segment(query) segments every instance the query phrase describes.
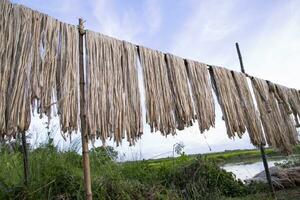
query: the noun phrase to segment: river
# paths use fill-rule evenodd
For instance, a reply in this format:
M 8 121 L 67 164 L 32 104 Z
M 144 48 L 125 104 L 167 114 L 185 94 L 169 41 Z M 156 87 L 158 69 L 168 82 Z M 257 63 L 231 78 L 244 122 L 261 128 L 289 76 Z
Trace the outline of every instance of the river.
M 260 172 L 264 170 L 264 167 L 262 161 L 258 159 L 258 160 L 255 161 L 250 163 L 243 162 L 237 163 L 231 163 L 225 164 L 222 168 L 229 172 L 231 172 L 235 174 L 236 178 L 240 179 L 243 181 L 247 179 L 251 178 Z M 268 159 L 268 163 L 269 167 L 271 167 L 275 165 L 275 163 L 283 162 L 285 160 L 283 157 L 281 158 L 276 157 L 278 158 L 270 158 Z

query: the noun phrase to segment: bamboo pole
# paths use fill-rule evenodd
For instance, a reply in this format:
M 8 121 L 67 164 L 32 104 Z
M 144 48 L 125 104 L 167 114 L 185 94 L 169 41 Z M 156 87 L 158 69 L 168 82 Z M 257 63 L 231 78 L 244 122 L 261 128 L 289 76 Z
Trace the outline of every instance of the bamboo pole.
M 268 165 L 267 158 L 265 154 L 265 150 L 263 144 L 260 144 L 259 148 L 261 153 L 261 156 L 263 163 L 268 184 L 270 188 L 270 192 L 271 192 L 273 197 L 275 197 L 275 191 L 273 187 L 270 174 Z M 241 70 L 242 73 L 246 74 L 243 63 L 242 56 L 240 51 L 239 44 L 237 43 L 235 43 L 237 52 L 239 59 Z
M 79 27 L 78 25 L 79 33 L 79 65 L 80 87 L 80 114 L 81 128 L 82 150 L 83 163 L 84 173 L 84 184 L 86 199 L 88 200 L 92 200 L 91 180 L 90 171 L 89 151 L 88 146 L 88 137 L 86 123 L 86 119 L 85 98 L 85 93 L 84 89 L 85 85 L 84 66 L 83 47 L 83 38 L 85 34 L 84 26 L 83 23 L 83 19 L 79 18 Z
M 28 157 L 27 148 L 26 137 L 26 133 L 24 132 L 21 133 L 22 147 L 23 161 L 24 177 L 24 184 L 26 188 L 28 185 L 29 170 Z

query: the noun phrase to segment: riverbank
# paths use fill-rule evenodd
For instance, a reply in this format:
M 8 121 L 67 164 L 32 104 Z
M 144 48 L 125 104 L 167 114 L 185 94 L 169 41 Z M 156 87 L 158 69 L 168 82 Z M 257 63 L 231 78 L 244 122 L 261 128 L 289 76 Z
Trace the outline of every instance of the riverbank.
M 257 161 L 261 159 L 261 154 L 260 150 L 256 149 L 243 149 L 241 150 L 231 150 L 220 152 L 208 153 L 204 154 L 200 154 L 184 155 L 182 159 L 186 160 L 187 162 L 195 159 L 198 157 L 204 157 L 208 159 L 211 159 L 218 163 L 219 165 L 223 165 L 229 163 L 235 163 L 242 162 L 246 164 L 247 163 L 252 163 Z M 172 164 L 172 163 L 174 159 L 173 157 L 166 157 L 168 158 L 152 159 L 146 160 L 149 164 L 154 166 L 162 164 Z M 265 151 L 266 156 L 273 158 L 271 159 L 276 159 L 277 156 L 279 159 L 286 158 L 281 153 L 275 150 L 270 148 L 266 148 Z M 300 154 L 300 145 L 298 145 L 294 147 L 294 154 Z M 130 162 L 132 161 L 127 161 Z

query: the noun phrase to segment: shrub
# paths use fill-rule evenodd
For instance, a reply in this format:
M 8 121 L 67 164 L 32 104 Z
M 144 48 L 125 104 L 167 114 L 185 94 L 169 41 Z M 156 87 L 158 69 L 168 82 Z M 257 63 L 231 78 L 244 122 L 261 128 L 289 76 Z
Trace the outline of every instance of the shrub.
M 234 175 L 222 169 L 212 161 L 204 158 L 199 158 L 195 160 L 195 161 L 188 165 L 180 168 L 175 171 L 166 178 L 165 184 L 178 190 L 184 198 L 199 199 L 217 199 L 221 196 L 228 196 L 232 197 L 244 195 L 247 191 L 245 186 L 240 180 L 236 180 Z

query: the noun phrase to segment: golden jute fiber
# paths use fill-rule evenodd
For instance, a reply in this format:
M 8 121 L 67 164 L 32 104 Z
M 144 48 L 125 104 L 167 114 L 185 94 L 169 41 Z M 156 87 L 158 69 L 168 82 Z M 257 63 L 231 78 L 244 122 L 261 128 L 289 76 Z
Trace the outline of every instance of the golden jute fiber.
M 293 97 L 292 89 L 291 89 L 281 85 L 277 84 L 270 83 L 271 87 L 274 89 L 276 100 L 277 100 L 280 111 L 281 116 L 282 116 L 284 123 L 284 128 L 285 133 L 284 133 L 289 139 L 290 145 L 294 145 L 298 143 L 297 132 L 295 125 L 296 125 L 293 121 L 293 117 L 294 117 L 296 124 L 297 122 L 297 115 L 295 115 L 297 112 L 297 107 L 298 105 L 296 101 L 298 100 Z M 292 118 L 292 114 L 294 114 L 294 115 Z
M 227 131 L 229 138 L 233 138 L 236 136 L 241 137 L 246 130 L 246 119 L 244 115 L 244 111 L 242 107 L 242 103 L 238 93 L 234 79 L 232 75 L 231 71 L 224 68 L 218 67 L 212 67 L 212 75 L 213 85 L 215 92 L 222 111 L 224 120 L 226 125 Z
M 250 90 L 247 80 L 247 78 L 245 74 L 238 72 L 233 72 L 233 78 L 234 78 L 240 101 L 242 104 L 243 113 L 245 124 L 252 144 L 256 146 L 265 145 L 265 140 L 261 123 L 258 112 L 255 107 L 253 99 Z
M 257 146 L 265 143 L 262 131 L 263 127 L 267 143 L 285 153 L 290 154 L 293 146 L 298 143 L 295 125 L 292 119 L 299 125 L 300 111 L 300 91 L 255 78 L 251 79 L 258 109 L 260 113 L 260 120 L 245 75 L 227 70 L 219 67 L 211 67 L 210 72 L 205 64 L 183 59 L 179 57 L 142 47 L 137 49 L 136 45 L 115 39 L 87 30 L 86 35 L 85 77 L 86 75 L 85 96 L 86 106 L 83 111 L 87 118 L 88 127 L 88 133 L 91 139 L 99 138 L 104 142 L 108 139 L 113 138 L 118 146 L 125 137 L 131 145 L 141 136 L 143 128 L 138 76 L 138 54 L 143 73 L 146 101 L 146 119 L 152 130 L 159 131 L 164 135 L 175 134 L 176 130 L 191 126 L 196 118 L 201 132 L 215 126 L 215 107 L 212 92 L 213 87 L 221 107 L 229 138 L 241 137 L 246 130 L 250 133 L 251 142 Z M 13 4 L 6 0 L 1 0 L 0 6 L 0 137 L 12 138 L 18 133 L 28 130 L 31 119 L 31 113 L 36 109 L 40 116 L 46 115 L 49 120 L 55 115 L 59 114 L 60 126 L 63 133 L 70 133 L 79 129 L 79 37 L 78 28 L 22 6 Z
M 2 53 L 1 68 L 1 93 L 4 94 L 1 109 L 1 117 L 5 125 L 2 133 L 9 137 L 14 136 L 16 132 L 23 132 L 28 129 L 30 122 L 30 92 L 29 88 L 30 68 L 29 64 L 31 52 L 31 43 L 32 39 L 31 34 L 31 27 L 32 23 L 31 18 L 32 14 L 30 10 L 18 5 L 14 6 L 1 4 L 1 9 L 9 8 L 3 13 L 10 12 L 6 16 L 5 28 L 3 37 L 5 38 L 6 42 L 4 42 L 5 48 Z
M 86 31 L 86 37 L 87 85 L 87 96 L 86 100 L 87 110 L 87 118 L 89 130 L 93 137 L 98 137 L 104 142 L 109 138 L 113 138 L 118 146 L 121 142 L 125 136 L 130 144 L 134 144 L 141 134 L 143 129 L 142 125 L 140 96 L 138 87 L 136 47 L 129 43 L 120 41 L 91 31 Z
M 194 110 L 193 106 L 192 97 L 189 89 L 188 76 L 184 60 L 181 58 L 170 54 L 166 54 L 167 70 L 168 75 L 174 103 L 174 113 L 176 121 L 176 126 L 180 131 L 186 127 L 191 126 L 194 119 Z
M 59 110 L 61 129 L 65 132 L 70 132 L 77 129 L 78 118 L 78 32 L 75 26 L 62 23 L 48 16 L 19 5 L 11 4 L 6 1 L 0 3 L 1 17 L 0 22 L 1 30 L 0 37 L 1 43 L 0 58 L 0 80 L 1 84 L 0 97 L 0 136 L 10 138 L 17 133 L 26 131 L 29 128 L 31 116 L 31 111 L 37 108 L 38 113 L 46 115 L 50 119 L 55 108 Z
M 252 83 L 254 92 L 256 99 L 257 104 L 260 112 L 261 120 L 263 125 L 266 138 L 268 145 L 278 149 L 282 152 L 286 154 L 292 154 L 292 146 L 296 143 L 295 139 L 294 134 L 295 127 L 291 125 L 291 120 L 283 101 L 282 102 L 277 100 L 279 94 L 276 92 L 276 88 L 274 84 L 261 79 L 256 78 L 252 78 Z
M 297 126 L 300 126 L 299 122 L 300 116 L 300 96 L 297 90 L 295 89 L 289 89 L 288 98 L 289 104 L 291 108 L 292 112 L 294 116 L 295 122 Z
M 212 92 L 212 87 L 208 69 L 207 65 L 194 61 L 187 60 L 187 67 L 188 75 L 190 82 L 194 105 L 197 119 L 200 131 L 202 134 L 205 130 L 209 130 L 210 128 L 215 126 L 215 105 Z
M 158 51 L 157 51 L 142 47 L 140 47 L 139 51 L 141 63 L 143 70 L 145 88 L 146 102 L 146 121 L 150 126 L 152 131 L 160 131 L 164 135 L 175 134 L 176 126 L 174 107 L 175 103 L 173 97 L 171 88 L 168 76 L 168 72 L 165 60 L 164 54 Z

